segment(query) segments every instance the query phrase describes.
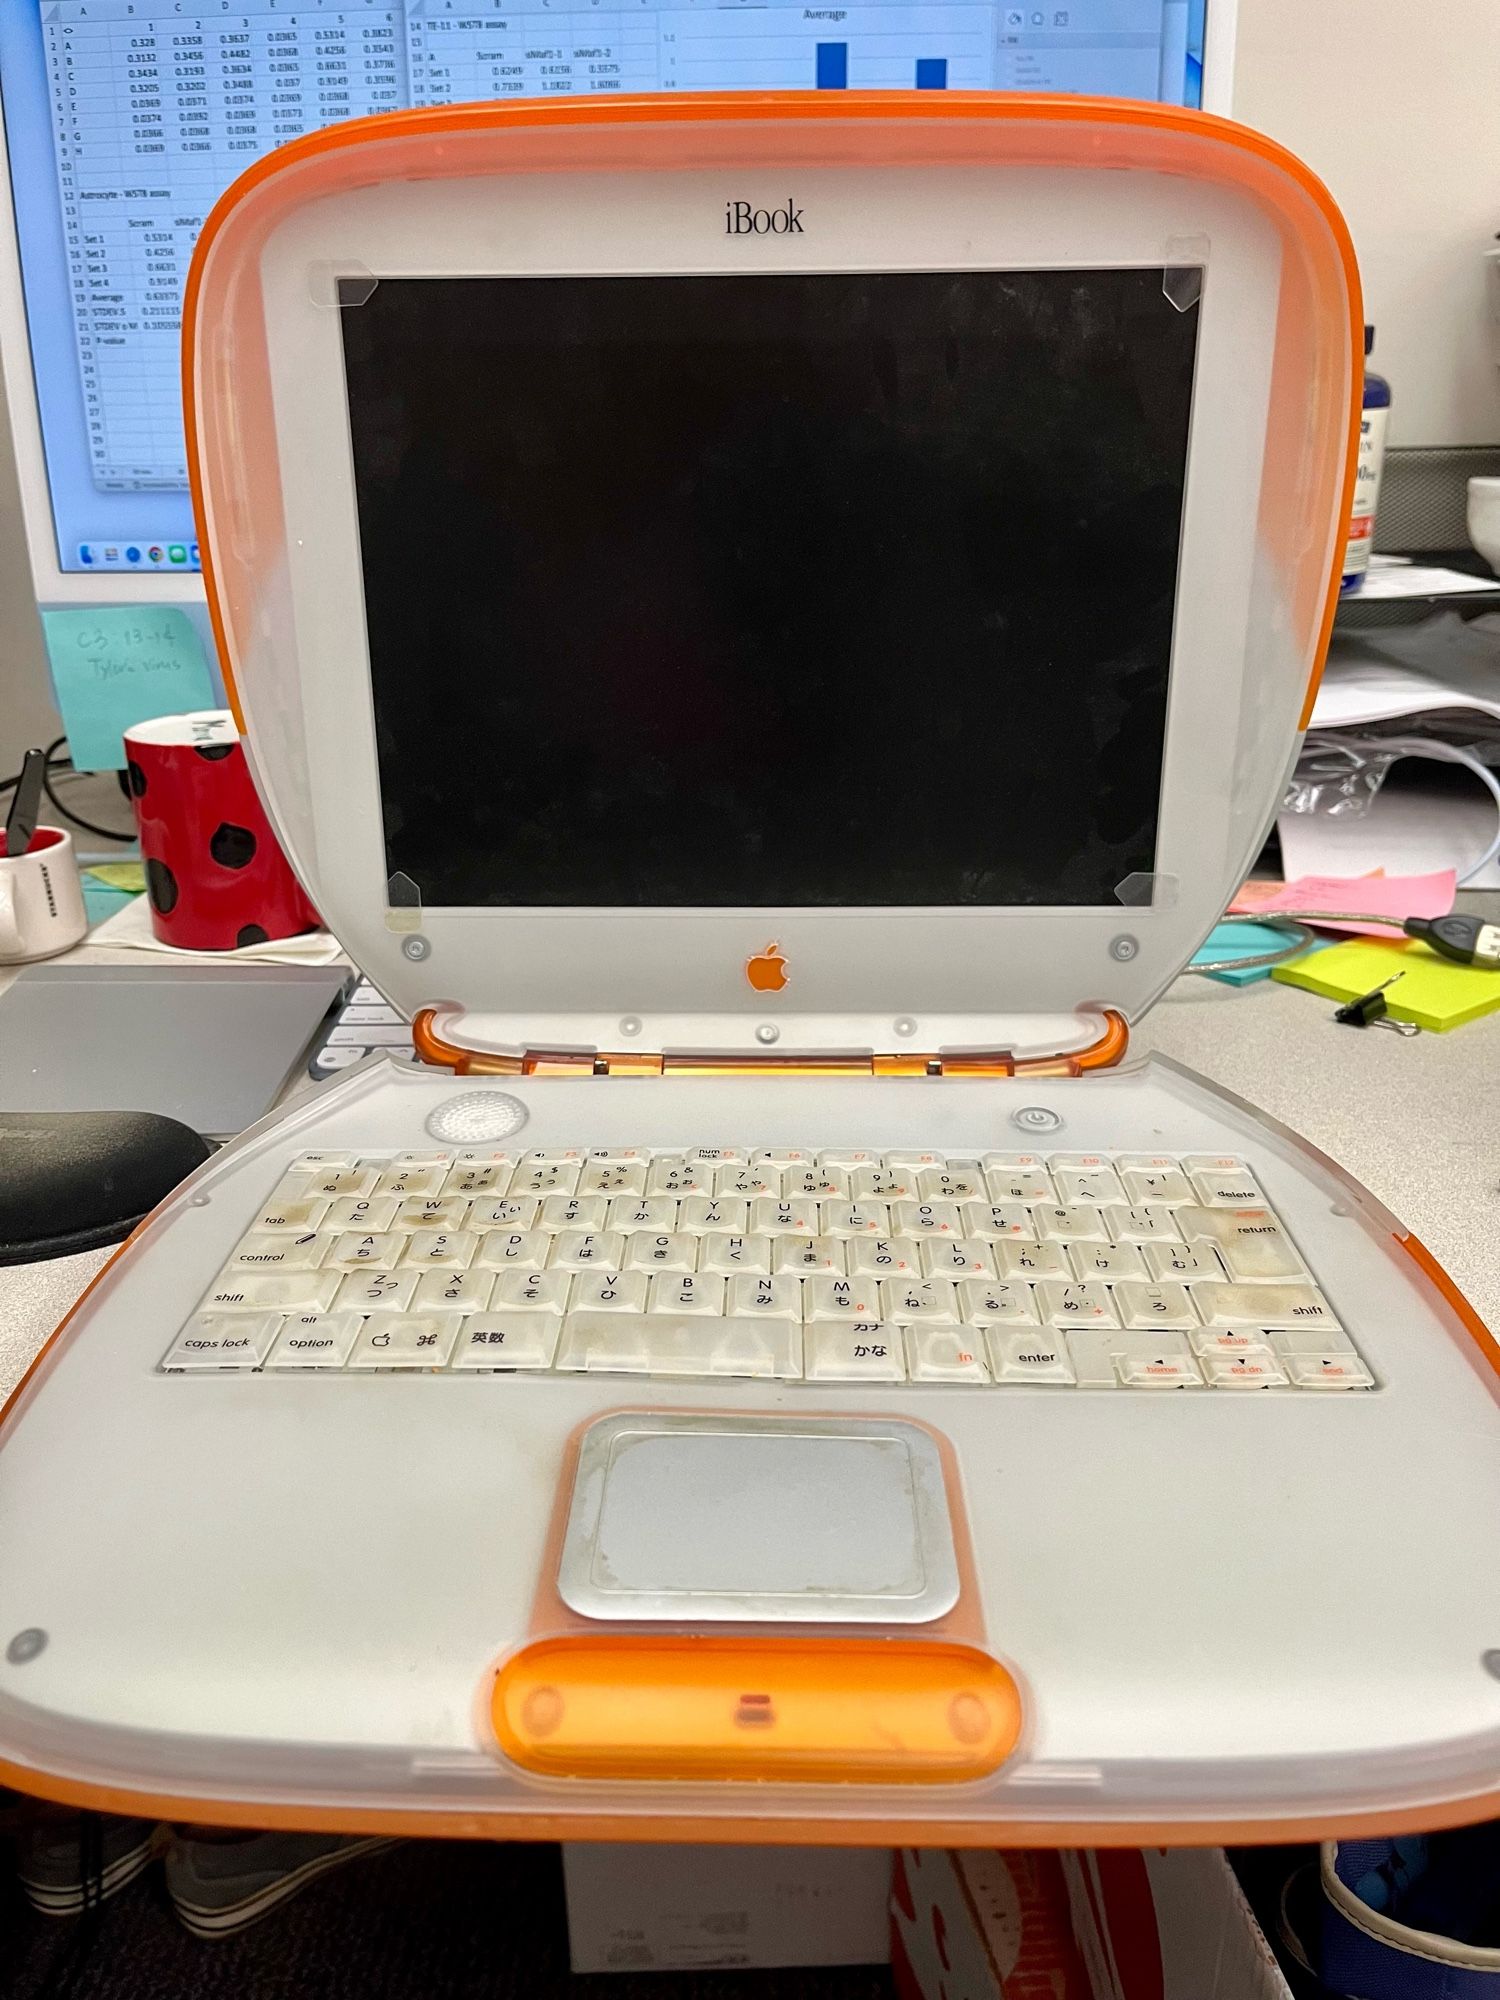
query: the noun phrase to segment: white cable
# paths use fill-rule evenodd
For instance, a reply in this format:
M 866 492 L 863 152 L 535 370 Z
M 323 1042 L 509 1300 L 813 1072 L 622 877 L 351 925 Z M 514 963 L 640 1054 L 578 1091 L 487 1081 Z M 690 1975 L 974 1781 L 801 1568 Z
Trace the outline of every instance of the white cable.
M 1500 778 L 1471 751 L 1435 738 L 1415 737 L 1366 737 L 1318 732 L 1307 737 L 1306 744 L 1320 753 L 1375 754 L 1391 751 L 1460 765 L 1471 771 L 1492 795 L 1500 813 Z M 1500 823 L 1495 835 L 1478 859 L 1457 877 L 1459 886 L 1465 886 L 1500 853 Z

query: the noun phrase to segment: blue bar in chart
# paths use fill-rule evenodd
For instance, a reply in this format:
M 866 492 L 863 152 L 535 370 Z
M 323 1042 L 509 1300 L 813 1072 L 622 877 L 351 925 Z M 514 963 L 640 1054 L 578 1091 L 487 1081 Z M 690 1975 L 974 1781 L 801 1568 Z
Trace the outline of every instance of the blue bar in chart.
M 920 89 L 947 89 L 947 58 L 917 58 L 915 65 L 915 88 Z
M 816 88 L 821 89 L 847 89 L 848 48 L 846 43 L 821 43 L 816 44 Z

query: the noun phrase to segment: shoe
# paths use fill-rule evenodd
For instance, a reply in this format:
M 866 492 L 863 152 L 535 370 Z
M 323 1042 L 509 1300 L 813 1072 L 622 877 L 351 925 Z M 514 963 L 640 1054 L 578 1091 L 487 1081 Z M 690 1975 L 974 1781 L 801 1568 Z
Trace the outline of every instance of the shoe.
M 218 1833 L 205 1829 L 175 1831 L 165 1852 L 165 1884 L 179 1919 L 192 1934 L 204 1938 L 221 1937 L 243 1929 L 323 1875 L 351 1861 L 375 1854 L 397 1843 L 388 1838 L 268 1832 Z
M 116 1894 L 145 1869 L 164 1841 L 165 1833 L 155 1822 L 115 1815 L 87 1813 L 35 1802 L 31 1811 L 22 1810 L 15 1832 L 18 1872 L 24 1892 L 33 1907 L 44 1914 L 61 1917 L 76 1915 Z

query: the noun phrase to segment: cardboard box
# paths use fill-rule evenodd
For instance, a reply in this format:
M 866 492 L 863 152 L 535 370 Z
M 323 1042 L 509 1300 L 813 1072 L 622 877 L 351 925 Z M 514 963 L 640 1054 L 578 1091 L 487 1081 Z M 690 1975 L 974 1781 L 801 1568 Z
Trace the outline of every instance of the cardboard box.
M 573 1972 L 801 1966 L 883 1963 L 890 1957 L 891 1850 L 667 1845 L 602 1845 L 567 1843 L 562 1848 Z
M 958 1852 L 904 1849 L 897 1854 L 892 1893 L 892 1961 L 900 2000 L 1293 2000 L 1288 1987 L 1221 1849 L 1160 1851 L 1117 1850 Z

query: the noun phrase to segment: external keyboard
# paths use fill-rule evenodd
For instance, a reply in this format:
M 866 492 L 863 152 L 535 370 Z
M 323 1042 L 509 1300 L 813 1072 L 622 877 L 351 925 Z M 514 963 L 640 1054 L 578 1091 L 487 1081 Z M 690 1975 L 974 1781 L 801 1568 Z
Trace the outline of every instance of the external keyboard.
M 650 1377 L 755 1378 L 834 1384 L 1040 1385 L 1094 1389 L 1371 1389 L 1374 1380 L 1243 1161 L 1218 1155 L 988 1153 L 977 1158 L 904 1151 L 561 1149 L 517 1152 L 308 1153 L 288 1170 L 160 1365 L 165 1372 L 385 1371 L 611 1373 Z

